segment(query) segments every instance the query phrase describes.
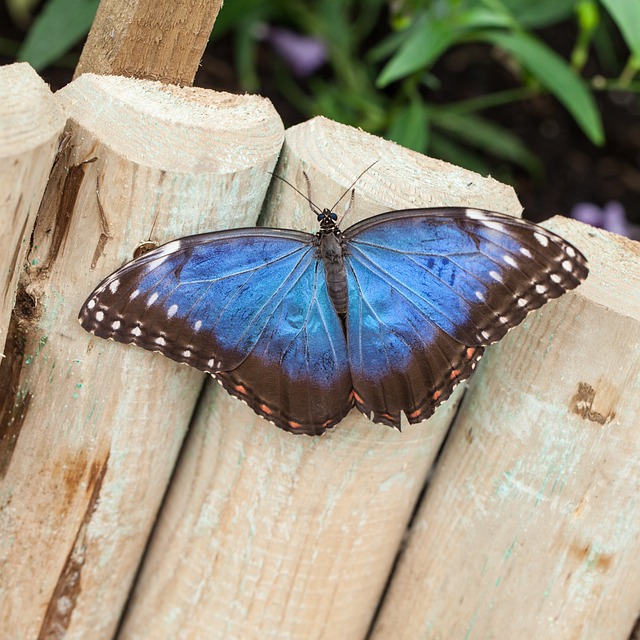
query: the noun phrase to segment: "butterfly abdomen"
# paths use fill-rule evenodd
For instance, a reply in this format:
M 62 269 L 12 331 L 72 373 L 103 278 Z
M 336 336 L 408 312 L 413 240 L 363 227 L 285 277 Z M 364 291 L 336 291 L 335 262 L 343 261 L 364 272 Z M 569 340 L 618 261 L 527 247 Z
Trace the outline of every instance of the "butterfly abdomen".
M 341 235 L 339 229 L 334 229 L 325 233 L 320 236 L 320 251 L 324 266 L 326 278 L 327 288 L 329 296 L 338 315 L 343 316 L 346 314 L 348 303 L 348 292 L 347 277 L 344 262 L 344 248 Z

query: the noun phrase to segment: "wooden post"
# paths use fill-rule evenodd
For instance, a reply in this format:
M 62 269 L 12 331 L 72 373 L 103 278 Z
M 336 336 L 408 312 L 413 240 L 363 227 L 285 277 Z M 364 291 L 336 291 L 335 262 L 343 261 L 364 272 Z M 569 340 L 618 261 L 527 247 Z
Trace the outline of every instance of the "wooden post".
M 639 244 L 566 219 L 556 218 L 544 224 L 582 249 L 591 263 L 589 279 L 576 290 L 539 310 L 497 345 L 488 349 L 469 388 L 425 499 L 416 518 L 372 636 L 374 640 L 444 638 L 541 638 L 562 640 L 595 638 L 628 639 L 640 610 L 640 389 L 640 277 Z
M 0 400 L 5 410 L 5 425 L 14 431 L 15 449 L 4 451 L 5 467 L 0 489 L 4 510 L 0 525 L 0 561 L 3 596 L 0 600 L 0 629 L 6 638 L 109 638 L 115 630 L 205 375 L 149 352 L 98 339 L 83 331 L 76 320 L 80 305 L 102 278 L 129 259 L 139 245 L 149 241 L 158 244 L 183 235 L 219 228 L 252 224 L 257 218 L 282 141 L 282 123 L 269 102 L 256 96 L 237 96 L 125 78 L 85 74 L 55 95 L 69 119 L 65 138 L 39 212 L 28 257 L 31 267 L 19 284 L 30 304 L 15 310 L 13 340 L 23 343 L 25 358 L 4 364 L 13 376 L 10 395 Z
M 18 276 L 21 272 L 36 214 L 52 164 L 60 135 L 64 126 L 64 117 L 49 89 L 28 64 L 19 63 L 0 67 L 0 168 L 0 353 L 2 353 L 6 338 L 10 316 L 14 305 L 18 280 Z
M 172 0 L 163 2 L 156 0 L 101 0 L 97 13 L 75 73 L 76 78 L 85 73 L 112 74 L 191 86 L 216 18 L 223 0 Z
M 370 623 L 420 491 L 455 410 L 455 399 L 443 406 L 429 422 L 405 427 L 403 434 L 372 423 L 354 411 L 343 422 L 322 437 L 297 436 L 278 430 L 211 382 L 193 424 L 145 560 L 120 636 L 121 640 L 186 637 L 229 638 L 363 638 Z M 357 130 L 319 118 L 288 130 L 278 172 L 306 193 L 302 170 L 309 171 L 315 201 L 320 207 L 333 205 L 362 170 L 377 159 L 378 163 L 358 181 L 354 214 L 344 225 L 386 209 L 439 204 L 472 204 L 514 213 L 521 210 L 512 190 L 494 181 L 426 157 Z M 273 182 L 267 208 L 266 224 L 316 231 L 317 222 L 304 198 L 278 180 Z

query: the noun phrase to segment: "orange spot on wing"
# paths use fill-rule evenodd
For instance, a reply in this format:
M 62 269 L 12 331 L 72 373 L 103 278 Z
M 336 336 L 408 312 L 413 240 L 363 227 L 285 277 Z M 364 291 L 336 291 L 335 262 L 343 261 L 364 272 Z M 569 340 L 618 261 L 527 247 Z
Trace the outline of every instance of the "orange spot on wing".
M 272 414 L 272 410 L 266 405 L 262 404 L 261 403 L 260 408 L 265 414 L 270 415 Z
M 247 391 L 245 387 L 242 385 L 235 385 L 234 390 L 239 393 L 243 395 L 247 395 Z
M 419 409 L 409 414 L 409 416 L 408 416 L 410 419 L 419 417 L 421 415 L 422 411 Z
M 363 404 L 363 402 L 361 398 L 355 391 L 356 390 L 352 390 L 352 396 L 358 404 Z
M 466 353 L 468 359 L 472 359 L 476 352 L 476 349 L 474 348 L 467 348 Z
M 289 421 L 289 426 L 294 429 L 298 429 L 299 428 L 303 426 L 299 423 L 293 421 Z
M 453 380 L 460 375 L 460 370 L 456 369 L 455 369 L 451 371 L 450 375 L 450 379 Z
M 441 396 L 442 394 L 442 390 L 438 389 L 440 390 L 435 391 L 432 397 L 434 401 L 438 400 Z

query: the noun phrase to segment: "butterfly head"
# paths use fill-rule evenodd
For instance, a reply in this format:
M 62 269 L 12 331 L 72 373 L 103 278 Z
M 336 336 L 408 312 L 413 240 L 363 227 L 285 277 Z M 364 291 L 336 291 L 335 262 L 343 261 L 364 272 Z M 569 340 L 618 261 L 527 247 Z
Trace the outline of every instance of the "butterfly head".
M 320 228 L 321 232 L 329 232 L 335 230 L 337 226 L 337 215 L 332 211 L 326 208 L 317 214 L 317 219 L 320 224 Z

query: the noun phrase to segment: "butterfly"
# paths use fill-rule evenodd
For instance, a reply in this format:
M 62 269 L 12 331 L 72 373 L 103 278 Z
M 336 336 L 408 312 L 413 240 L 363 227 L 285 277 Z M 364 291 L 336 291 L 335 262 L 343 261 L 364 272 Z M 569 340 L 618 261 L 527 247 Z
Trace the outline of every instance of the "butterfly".
M 469 377 L 487 345 L 496 342 L 534 310 L 575 287 L 588 276 L 587 260 L 574 246 L 548 230 L 512 216 L 479 209 L 454 207 L 394 210 L 363 220 L 341 232 L 334 211 L 314 209 L 320 226 L 316 233 L 260 227 L 213 232 L 176 239 L 126 264 L 103 281 L 86 300 L 78 316 L 83 328 L 99 337 L 140 346 L 214 375 L 229 393 L 245 401 L 256 413 L 288 432 L 318 435 L 340 422 L 354 406 L 374 422 L 400 429 L 402 411 L 411 424 L 426 420 L 462 380 Z

